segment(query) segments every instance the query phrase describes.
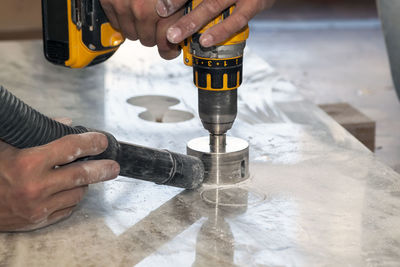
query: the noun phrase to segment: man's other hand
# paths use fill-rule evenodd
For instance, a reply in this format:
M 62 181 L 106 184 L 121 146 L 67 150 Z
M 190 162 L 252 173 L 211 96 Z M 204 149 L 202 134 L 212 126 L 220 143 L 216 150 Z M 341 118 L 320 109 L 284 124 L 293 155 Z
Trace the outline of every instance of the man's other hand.
M 5 143 L 0 141 L 0 231 L 24 231 L 36 229 L 49 225 L 69 216 L 75 207 L 82 199 L 90 184 L 113 179 L 119 174 L 120 168 L 117 162 L 110 160 L 98 160 L 74 162 L 78 158 L 102 153 L 108 147 L 107 138 L 101 133 L 85 133 L 77 135 L 69 135 L 43 146 L 26 149 L 17 149 Z

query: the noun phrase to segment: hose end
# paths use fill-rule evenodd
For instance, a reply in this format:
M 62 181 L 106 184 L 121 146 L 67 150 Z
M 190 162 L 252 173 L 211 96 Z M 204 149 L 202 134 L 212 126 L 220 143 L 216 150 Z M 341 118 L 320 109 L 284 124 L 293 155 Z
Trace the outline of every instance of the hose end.
M 175 166 L 174 171 L 172 174 L 170 179 L 164 184 L 187 189 L 195 189 L 199 187 L 202 183 L 204 179 L 205 173 L 205 169 L 203 164 L 201 160 L 195 157 L 176 153 L 169 152 L 174 160 Z

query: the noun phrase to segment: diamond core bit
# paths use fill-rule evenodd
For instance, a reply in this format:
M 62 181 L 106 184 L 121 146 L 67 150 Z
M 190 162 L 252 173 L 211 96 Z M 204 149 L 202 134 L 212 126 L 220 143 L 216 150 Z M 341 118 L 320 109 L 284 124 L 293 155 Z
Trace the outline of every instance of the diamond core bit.
M 242 139 L 228 136 L 226 139 L 226 145 L 224 150 L 220 151 L 215 151 L 210 144 L 210 140 L 209 137 L 202 137 L 194 139 L 188 142 L 187 147 L 187 154 L 201 159 L 205 168 L 205 179 L 204 177 L 205 184 L 226 185 L 238 183 L 243 181 L 249 178 L 249 146 L 248 142 Z

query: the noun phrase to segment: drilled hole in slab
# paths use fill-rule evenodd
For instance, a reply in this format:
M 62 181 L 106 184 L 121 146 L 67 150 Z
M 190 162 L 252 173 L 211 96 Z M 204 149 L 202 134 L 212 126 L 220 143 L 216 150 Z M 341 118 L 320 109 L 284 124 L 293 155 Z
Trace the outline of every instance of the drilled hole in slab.
M 180 122 L 187 121 L 193 118 L 195 116 L 189 112 L 169 109 L 163 113 L 157 113 L 157 115 L 155 115 L 155 113 L 150 110 L 148 110 L 139 114 L 139 117 L 144 120 L 149 121 L 160 123 L 175 123 Z
M 146 108 L 146 110 L 138 115 L 141 119 L 154 122 L 161 123 L 175 123 L 180 122 L 187 121 L 193 118 L 194 116 L 192 113 L 185 111 L 170 109 L 170 107 L 178 104 L 181 102 L 177 99 L 172 97 L 167 96 L 155 95 L 147 95 L 143 96 L 132 97 L 126 101 L 132 105 Z
M 180 103 L 181 102 L 177 99 L 172 97 L 159 95 L 146 95 L 142 96 L 138 96 L 134 97 L 128 99 L 127 102 L 133 105 L 143 107 L 147 107 L 145 108 L 156 106 L 161 106 L 168 107 L 176 105 Z

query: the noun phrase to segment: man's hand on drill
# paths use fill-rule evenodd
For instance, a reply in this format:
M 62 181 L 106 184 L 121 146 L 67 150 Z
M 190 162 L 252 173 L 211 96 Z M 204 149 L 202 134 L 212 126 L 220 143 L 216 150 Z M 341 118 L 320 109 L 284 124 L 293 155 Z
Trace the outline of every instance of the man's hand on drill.
M 24 231 L 36 229 L 49 225 L 69 216 L 75 207 L 82 199 L 89 185 L 95 183 L 112 179 L 118 175 L 120 170 L 118 163 L 108 160 L 72 162 L 79 158 L 102 153 L 108 145 L 106 136 L 99 133 L 86 133 L 78 135 L 70 135 L 43 146 L 27 149 L 17 149 L 5 143 L 0 141 L 0 231 Z
M 248 23 L 255 15 L 263 10 L 271 7 L 276 0 L 203 0 L 194 10 L 187 15 L 182 17 L 167 30 L 167 39 L 172 43 L 177 44 L 198 31 L 232 5 L 236 4 L 236 7 L 232 15 L 222 22 L 209 29 L 203 33 L 200 39 L 201 46 L 210 47 L 224 41 L 245 27 Z M 158 0 L 157 6 L 157 11 L 160 16 L 165 17 L 171 16 L 185 4 L 188 0 Z
M 158 15 L 156 9 L 156 0 L 100 0 L 103 8 L 112 26 L 116 29 L 122 32 L 125 37 L 131 40 L 139 40 L 145 46 L 151 47 L 157 45 L 160 55 L 166 59 L 173 59 L 180 55 L 180 46 L 172 43 L 167 40 L 166 33 L 169 27 L 177 21 L 183 16 L 183 8 L 179 8 L 170 16 L 163 18 Z
M 166 59 L 172 59 L 178 56 L 180 53 L 179 43 L 199 30 L 211 21 L 229 7 L 236 3 L 236 8 L 233 14 L 223 22 L 206 31 L 202 36 L 200 40 L 203 46 L 208 47 L 224 41 L 247 25 L 250 19 L 263 10 L 272 6 L 275 0 L 205 0 L 194 10 L 187 15 L 183 17 L 183 10 L 184 4 L 189 0 L 100 0 L 104 10 L 113 27 L 121 31 L 126 38 L 133 40 L 140 40 L 143 45 L 148 46 L 152 46 L 157 45 L 160 55 Z

